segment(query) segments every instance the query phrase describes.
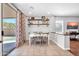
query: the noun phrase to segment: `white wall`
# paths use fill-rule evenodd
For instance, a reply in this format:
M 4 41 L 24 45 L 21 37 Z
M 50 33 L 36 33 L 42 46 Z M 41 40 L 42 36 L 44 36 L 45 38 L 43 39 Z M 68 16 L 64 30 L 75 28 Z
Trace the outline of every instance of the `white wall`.
M 27 17 L 26 22 L 26 31 L 28 31 L 27 34 L 30 32 L 30 33 L 37 32 L 55 32 L 55 21 L 54 17 L 49 17 L 49 26 L 43 25 L 38 25 L 40 26 L 36 25 L 28 26 L 28 18 L 30 17 Z M 49 33 L 49 39 L 52 40 L 52 38 L 53 38 L 51 33 Z M 37 19 L 42 18 L 40 17 L 34 17 Z
M 54 21 L 54 17 L 49 17 L 50 21 L 49 19 L 49 26 L 43 25 L 38 25 L 40 26 L 36 25 L 33 25 L 29 27 L 28 26 L 29 32 L 50 32 L 54 31 L 53 25 L 54 27 L 53 21 L 54 23 L 53 19 Z M 37 18 L 36 16 L 35 18 Z

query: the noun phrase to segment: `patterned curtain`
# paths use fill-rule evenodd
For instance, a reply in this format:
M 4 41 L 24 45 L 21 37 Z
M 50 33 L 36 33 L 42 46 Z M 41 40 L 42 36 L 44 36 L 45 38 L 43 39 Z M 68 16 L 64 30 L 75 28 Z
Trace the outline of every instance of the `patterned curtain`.
M 19 11 L 17 11 L 17 18 L 16 31 L 16 47 L 18 47 L 22 45 L 26 42 L 26 38 L 25 25 L 25 19 L 26 17 Z
M 26 22 L 25 21 L 26 17 L 23 13 L 22 16 L 22 37 L 24 41 L 25 43 L 26 41 Z

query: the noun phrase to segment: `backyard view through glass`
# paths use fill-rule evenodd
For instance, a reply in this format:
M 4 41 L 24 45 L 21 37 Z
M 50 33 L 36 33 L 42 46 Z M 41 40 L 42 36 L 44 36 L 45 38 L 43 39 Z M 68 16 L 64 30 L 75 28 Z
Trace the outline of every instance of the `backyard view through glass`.
M 16 18 L 6 18 L 8 19 L 3 19 L 3 25 L 4 37 L 4 41 L 5 39 L 4 43 L 15 42 L 15 38 L 14 40 L 15 36 L 15 32 L 16 26 Z M 7 37 L 8 36 L 10 37 Z
M 15 29 L 16 27 L 16 18 L 5 18 L 4 20 L 3 18 L 3 23 L 4 29 Z
M 7 54 L 11 52 L 9 51 L 12 51 L 16 46 L 15 45 L 16 39 L 15 35 L 16 29 L 16 18 L 4 18 L 3 21 L 3 55 L 7 55 Z

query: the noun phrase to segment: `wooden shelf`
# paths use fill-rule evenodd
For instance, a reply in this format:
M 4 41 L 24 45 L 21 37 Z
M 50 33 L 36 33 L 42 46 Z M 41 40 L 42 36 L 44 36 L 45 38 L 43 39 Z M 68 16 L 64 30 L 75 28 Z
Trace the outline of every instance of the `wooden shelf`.
M 28 21 L 49 21 L 49 19 L 45 20 L 41 19 L 37 19 L 31 20 L 33 19 L 28 19 Z
M 41 19 L 37 19 L 31 20 L 33 19 L 28 19 L 29 25 L 28 23 L 29 27 L 31 25 L 35 25 L 40 26 L 41 25 L 45 25 L 48 26 L 49 24 L 48 23 L 49 19 L 45 20 Z M 32 24 L 32 21 L 35 21 L 36 23 L 37 24 Z M 47 25 L 46 23 L 44 24 L 44 22 L 47 22 Z M 41 20 L 41 24 L 40 22 Z
M 28 24 L 29 26 L 34 25 L 39 26 L 43 25 L 48 26 L 50 24 Z
M 30 25 L 50 25 L 48 24 L 27 24 Z

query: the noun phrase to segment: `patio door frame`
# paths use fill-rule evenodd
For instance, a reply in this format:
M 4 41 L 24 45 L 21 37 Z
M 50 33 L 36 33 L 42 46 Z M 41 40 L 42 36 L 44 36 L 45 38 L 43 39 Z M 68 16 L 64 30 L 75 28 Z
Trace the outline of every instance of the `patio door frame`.
M 1 46 L 2 50 L 1 48 L 2 52 L 2 57 L 3 55 L 3 30 L 2 32 L 3 28 L 3 3 L 1 3 L 1 40 L 2 48 Z

